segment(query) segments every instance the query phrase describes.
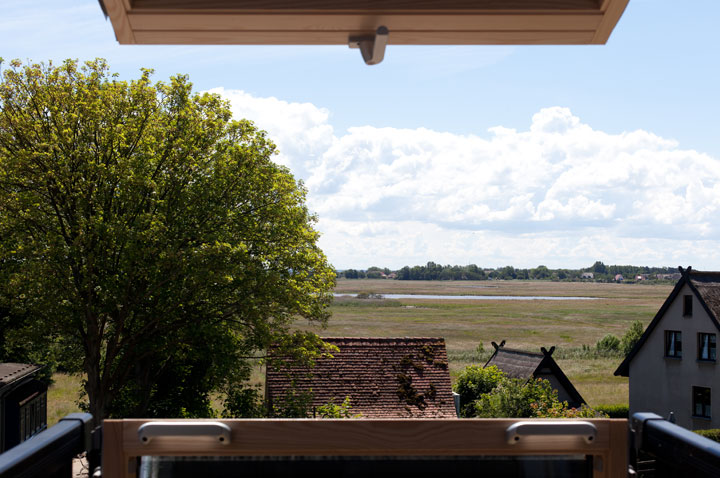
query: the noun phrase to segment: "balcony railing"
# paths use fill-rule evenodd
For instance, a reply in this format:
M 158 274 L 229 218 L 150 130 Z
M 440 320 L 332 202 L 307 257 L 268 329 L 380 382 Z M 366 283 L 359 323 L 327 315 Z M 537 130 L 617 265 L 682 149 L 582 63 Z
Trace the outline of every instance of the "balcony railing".
M 172 476 L 228 476 L 242 469 L 243 473 L 284 476 L 288 470 L 304 470 L 315 476 L 337 476 L 351 469 L 357 476 L 390 471 L 405 476 L 437 476 L 452 473 L 500 476 L 589 476 L 596 477 L 653 476 L 720 476 L 720 444 L 670 423 L 653 414 L 640 413 L 633 416 L 629 430 L 627 420 L 596 419 L 586 420 L 527 420 L 503 419 L 423 420 L 105 420 L 102 430 L 102 478 L 130 478 Z M 101 443 L 90 432 L 91 415 L 72 414 L 41 434 L 0 455 L 0 477 L 70 477 L 73 457 L 84 451 L 95 457 Z

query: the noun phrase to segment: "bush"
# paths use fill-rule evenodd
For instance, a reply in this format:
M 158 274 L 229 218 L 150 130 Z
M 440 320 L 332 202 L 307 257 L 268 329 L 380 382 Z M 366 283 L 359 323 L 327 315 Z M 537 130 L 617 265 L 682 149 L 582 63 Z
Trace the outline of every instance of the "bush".
M 347 395 L 343 402 L 339 405 L 334 404 L 332 401 L 326 404 L 317 407 L 316 412 L 318 418 L 358 418 L 362 417 L 362 414 L 357 414 L 353 415 L 351 411 L 351 397 Z
M 705 430 L 694 430 L 694 432 L 702 436 L 717 442 L 720 442 L 720 429 L 707 429 Z
M 602 404 L 595 407 L 595 411 L 596 410 L 605 414 L 610 418 L 629 418 L 629 406 L 625 404 L 616 404 L 612 405 Z
M 455 390 L 460 396 L 460 416 L 465 418 L 476 416 L 474 402 L 479 399 L 482 395 L 490 392 L 504 379 L 506 379 L 506 375 L 495 366 L 490 366 L 486 368 L 479 366 L 470 366 L 465 368 L 458 378 L 455 386 Z
M 620 345 L 621 341 L 616 335 L 608 334 L 605 336 L 596 343 L 596 348 L 600 353 L 618 352 L 620 349 Z

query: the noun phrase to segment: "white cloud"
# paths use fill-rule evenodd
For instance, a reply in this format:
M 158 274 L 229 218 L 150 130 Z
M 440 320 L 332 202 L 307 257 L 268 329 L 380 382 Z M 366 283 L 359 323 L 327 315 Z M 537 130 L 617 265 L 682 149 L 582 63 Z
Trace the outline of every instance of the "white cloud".
M 257 98 L 243 91 L 215 90 L 232 101 L 235 117 L 247 117 L 269 132 L 281 151 L 278 161 L 289 166 L 308 186 L 310 207 L 319 214 L 323 248 L 337 267 L 398 266 L 435 261 L 445 263 L 529 266 L 540 265 L 576 267 L 601 259 L 608 263 L 660 265 L 692 264 L 699 268 L 720 267 L 719 241 L 713 240 L 720 232 L 720 160 L 696 151 L 679 149 L 677 143 L 642 130 L 613 134 L 593 129 L 565 107 L 545 108 L 533 115 L 530 129 L 523 131 L 496 126 L 487 136 L 455 134 L 424 129 L 406 129 L 359 126 L 338 135 L 331 126 L 330 111 L 308 103 L 292 103 L 273 98 Z

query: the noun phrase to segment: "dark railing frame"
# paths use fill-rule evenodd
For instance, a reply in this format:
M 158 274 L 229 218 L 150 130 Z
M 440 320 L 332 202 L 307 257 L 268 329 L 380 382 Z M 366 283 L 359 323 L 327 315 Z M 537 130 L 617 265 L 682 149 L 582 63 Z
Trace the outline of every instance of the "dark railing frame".
M 26 441 L 8 450 L 0 456 L 0 478 L 29 478 L 33 477 L 66 478 L 71 477 L 73 459 L 78 455 L 91 449 L 92 415 L 85 413 L 73 413 L 63 418 L 55 425 Z
M 631 453 L 631 466 L 636 470 L 642 469 L 638 465 L 639 457 L 649 458 L 656 461 L 652 475 L 656 478 L 684 476 L 701 477 L 705 476 L 712 477 L 720 476 L 720 444 L 672 423 L 653 413 L 634 413 L 631 422 L 631 436 L 630 445 L 634 453 Z
M 656 478 L 680 476 L 720 476 L 720 444 L 667 421 L 654 413 L 635 413 L 629 423 L 630 470 L 639 472 L 640 476 L 652 476 Z M 102 435 L 100 429 L 92 430 L 92 415 L 85 413 L 75 413 L 67 416 L 54 426 L 0 455 L 0 478 L 26 478 L 35 477 L 66 478 L 71 476 L 73 459 L 82 452 L 88 452 L 91 471 L 99 464 Z M 639 456 L 654 462 L 652 470 L 644 474 L 639 468 Z

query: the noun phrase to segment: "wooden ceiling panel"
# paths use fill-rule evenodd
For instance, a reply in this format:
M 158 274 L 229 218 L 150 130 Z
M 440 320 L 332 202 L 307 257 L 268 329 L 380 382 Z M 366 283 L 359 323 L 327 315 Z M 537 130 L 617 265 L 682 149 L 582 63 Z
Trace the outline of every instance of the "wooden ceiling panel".
M 388 27 L 388 44 L 578 44 L 605 43 L 626 7 L 628 0 L 369 0 L 359 2 L 337 0 L 103 0 L 119 42 L 125 44 L 347 44 L 350 36 L 372 35 L 379 26 Z

